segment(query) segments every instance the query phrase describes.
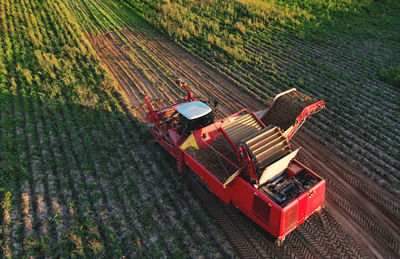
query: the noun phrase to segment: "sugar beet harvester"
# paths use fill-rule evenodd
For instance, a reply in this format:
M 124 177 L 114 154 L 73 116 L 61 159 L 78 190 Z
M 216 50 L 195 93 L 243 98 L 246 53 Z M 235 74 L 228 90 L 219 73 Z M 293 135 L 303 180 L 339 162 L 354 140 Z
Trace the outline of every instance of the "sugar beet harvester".
M 232 204 L 263 228 L 276 237 L 279 245 L 289 233 L 315 212 L 321 210 L 325 199 L 325 180 L 309 169 L 294 159 L 299 149 L 294 150 L 288 142 L 308 116 L 321 110 L 324 106 L 324 102 L 309 97 L 293 89 L 277 95 L 267 109 L 255 112 L 246 109 L 219 120 L 214 120 L 213 110 L 203 102 L 196 101 L 184 82 L 178 80 L 177 84 L 181 87 L 185 87 L 188 94 L 183 101 L 159 110 L 153 110 L 148 98 L 144 96 L 148 107 L 147 120 L 153 125 L 152 132 L 154 137 L 177 161 L 177 170 L 182 173 L 185 164 L 201 178 L 212 192 L 227 204 Z

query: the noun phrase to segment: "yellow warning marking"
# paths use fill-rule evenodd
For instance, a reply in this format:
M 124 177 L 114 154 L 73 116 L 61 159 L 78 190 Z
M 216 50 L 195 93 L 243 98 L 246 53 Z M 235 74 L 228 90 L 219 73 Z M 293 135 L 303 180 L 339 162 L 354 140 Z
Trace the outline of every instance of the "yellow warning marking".
M 199 149 L 199 148 L 193 134 L 191 134 L 187 139 L 181 146 L 181 149 L 185 150 L 186 149 L 190 147 L 195 147 L 193 148 Z

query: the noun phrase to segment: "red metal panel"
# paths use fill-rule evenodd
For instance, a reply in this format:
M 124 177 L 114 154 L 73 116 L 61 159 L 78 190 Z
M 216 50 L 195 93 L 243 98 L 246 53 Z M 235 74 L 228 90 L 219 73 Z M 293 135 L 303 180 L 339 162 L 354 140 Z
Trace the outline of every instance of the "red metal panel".
M 178 143 L 181 137 L 178 133 L 176 129 L 170 129 L 167 131 L 170 139 L 173 145 L 174 143 L 175 147 Z
M 297 199 L 293 201 L 283 209 L 282 213 L 279 237 L 285 236 L 299 225 L 297 225 L 298 213 L 298 201 Z
M 306 213 L 307 217 L 308 217 L 314 213 L 318 208 L 324 204 L 325 198 L 325 191 L 326 181 L 322 180 L 308 192 L 307 211 Z
M 277 205 L 242 178 L 238 178 L 226 188 L 207 170 L 199 163 L 186 153 L 184 153 L 184 159 L 186 164 L 198 175 L 205 181 L 211 191 L 227 204 L 231 202 L 235 206 L 255 222 L 273 235 L 278 237 L 279 231 L 279 225 L 282 208 Z M 261 218 L 253 212 L 253 198 L 256 194 L 258 198 L 265 203 L 265 206 L 270 206 L 269 221 Z
M 240 111 L 225 118 L 217 121 L 193 133 L 194 136 L 198 144 L 199 148 L 203 147 L 204 145 L 200 140 L 207 142 L 207 144 L 210 144 L 216 140 L 222 133 L 220 129 L 221 129 L 221 127 L 231 122 L 233 118 L 238 116 L 241 111 Z
M 326 181 L 310 169 L 296 160 L 292 161 L 301 167 L 303 167 L 307 172 L 307 173 L 311 174 L 320 179 L 320 181 L 306 193 L 307 195 L 307 205 L 306 212 L 305 216 L 306 218 L 310 216 L 319 208 L 324 204 L 325 199 L 326 185 Z
M 283 209 L 266 196 L 240 177 L 234 180 L 227 188 L 223 188 L 223 184 L 216 179 L 213 175 L 194 159 L 185 153 L 185 163 L 197 174 L 203 179 L 208 186 L 210 190 L 226 203 L 229 204 L 230 202 L 256 223 L 276 237 L 284 237 L 303 222 L 308 217 L 314 213 L 316 209 L 323 205 L 325 194 L 325 182 L 324 179 L 310 190 L 314 194 L 310 196 L 310 192 L 305 193 L 293 201 Z M 257 196 L 259 207 L 263 201 L 264 205 L 270 207 L 269 212 L 269 221 L 267 217 L 261 217 L 257 211 L 254 211 L 254 203 L 253 205 L 254 196 Z
M 278 237 L 279 232 L 279 228 L 282 208 L 276 204 L 265 195 L 257 190 L 256 188 L 251 185 L 242 178 L 238 178 L 232 185 L 232 186 L 229 190 L 232 196 L 232 203 L 252 220 L 270 233 L 276 237 Z M 266 220 L 261 218 L 252 210 L 253 206 L 253 200 L 254 194 L 261 200 L 265 203 L 265 206 L 270 206 L 269 222 Z
M 308 192 L 304 193 L 297 198 L 298 204 L 298 212 L 296 217 L 297 219 L 296 223 L 299 225 L 303 222 L 306 216 L 307 210 Z
M 226 203 L 229 204 L 231 200 L 230 193 L 230 188 L 224 188 L 222 183 L 218 181 L 218 179 L 213 175 L 199 163 L 185 152 L 183 150 L 184 154 L 184 161 L 196 174 L 200 176 L 200 177 L 208 186 L 211 192 L 212 192 L 216 195 Z
M 287 139 L 290 140 L 305 121 L 307 117 L 322 110 L 325 106 L 325 105 L 324 101 L 319 101 L 306 107 L 303 110 L 299 115 L 296 120 L 295 125 L 294 123 L 293 127 L 287 135 Z
M 240 210 L 252 220 L 277 238 L 281 238 L 285 236 L 298 226 L 307 218 L 313 214 L 315 210 L 322 206 L 325 198 L 325 182 L 323 179 L 309 191 L 303 194 L 289 204 L 283 209 L 266 196 L 240 177 L 234 180 L 227 188 L 223 188 L 223 184 L 216 179 L 213 175 L 200 164 L 186 153 L 184 159 L 186 164 L 197 174 L 203 179 L 208 186 L 210 190 L 227 204 L 231 203 Z M 263 204 L 269 207 L 269 218 L 260 216 L 260 210 L 254 211 L 255 206 L 253 202 L 257 195 L 258 208 Z M 313 172 L 308 172 L 314 174 Z
M 271 205 L 267 203 L 256 195 L 254 195 L 253 198 L 253 202 L 252 209 L 253 213 L 257 216 L 262 220 L 269 224 L 270 220 Z

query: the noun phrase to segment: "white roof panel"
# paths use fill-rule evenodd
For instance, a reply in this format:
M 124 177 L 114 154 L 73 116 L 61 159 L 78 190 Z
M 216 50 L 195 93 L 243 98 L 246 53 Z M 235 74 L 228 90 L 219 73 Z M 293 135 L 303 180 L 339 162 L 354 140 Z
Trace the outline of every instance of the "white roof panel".
M 190 120 L 198 118 L 203 116 L 211 112 L 212 110 L 209 106 L 200 101 L 195 101 L 187 103 L 186 103 L 177 108 L 177 111 L 188 119 Z

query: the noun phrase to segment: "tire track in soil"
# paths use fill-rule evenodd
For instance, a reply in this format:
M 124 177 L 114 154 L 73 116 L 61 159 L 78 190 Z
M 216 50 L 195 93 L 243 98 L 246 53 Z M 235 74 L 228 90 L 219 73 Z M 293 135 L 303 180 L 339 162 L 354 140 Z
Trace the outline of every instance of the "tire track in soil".
M 160 99 L 151 95 L 151 91 L 148 87 L 150 83 L 146 76 L 134 65 L 127 64 L 130 69 L 126 69 L 126 65 L 120 64 L 119 60 L 127 60 L 131 63 L 135 62 L 131 58 L 124 54 L 126 50 L 122 48 L 125 44 L 122 42 L 118 42 L 116 35 L 108 36 L 112 32 L 104 33 L 106 40 L 102 40 L 103 36 L 99 39 L 99 35 L 89 37 L 90 42 L 101 58 L 101 59 L 106 65 L 110 73 L 116 80 L 119 84 L 121 90 L 124 94 L 130 107 L 140 108 L 140 106 L 144 106 L 142 101 L 139 96 L 139 92 L 142 91 L 148 94 L 151 100 L 154 99 Z M 109 41 L 111 37 L 113 40 Z
M 400 253 L 398 242 L 400 239 L 400 219 L 395 215 L 396 211 L 390 210 L 394 206 L 384 207 L 385 202 L 375 201 L 359 187 L 355 186 L 343 179 L 341 175 L 348 174 L 352 174 L 362 177 L 360 173 L 357 174 L 357 169 L 353 167 L 341 159 L 330 149 L 319 144 L 310 133 L 296 135 L 293 140 L 294 144 L 298 146 L 310 145 L 314 148 L 306 149 L 303 148 L 303 152 L 299 153 L 299 160 L 322 176 L 327 180 L 327 193 L 326 206 L 328 211 L 332 212 L 331 215 L 336 215 L 335 219 L 346 229 L 358 229 L 358 231 L 352 231 L 359 237 L 353 239 L 376 256 L 380 255 L 397 257 Z M 389 199 L 389 203 L 395 206 L 399 204 L 394 196 L 386 192 L 386 197 L 383 195 L 381 200 L 386 201 Z M 375 190 L 382 192 L 381 188 L 371 182 L 366 182 L 369 186 L 365 189 L 370 191 L 371 186 Z
M 335 153 L 328 153 L 333 156 L 327 160 L 325 156 L 327 147 L 315 141 L 310 144 L 309 135 L 300 131 L 294 140 L 294 144 L 299 144 L 304 148 L 299 160 L 307 165 L 313 165 L 315 171 L 327 179 L 327 208 L 320 217 L 314 215 L 295 231 L 289 235 L 281 248 L 275 247 L 272 241 L 265 236 L 269 235 L 250 222 L 236 211 L 232 210 L 214 197 L 201 197 L 205 191 L 199 187 L 194 193 L 200 194 L 200 200 L 226 233 L 227 237 L 240 255 L 252 255 L 256 257 L 301 257 L 310 258 L 348 256 L 357 257 L 387 256 L 387 250 L 390 256 L 398 255 L 398 247 L 395 242 L 398 238 L 398 225 L 394 225 L 398 220 L 398 199 L 364 176 L 357 169 L 350 166 Z M 212 70 L 193 56 L 160 35 L 153 35 L 147 36 L 132 29 L 125 28 L 115 34 L 119 37 L 125 37 L 127 42 L 134 42 L 141 45 L 146 52 L 141 52 L 141 61 L 150 60 L 148 66 L 154 66 L 158 63 L 169 69 L 163 72 L 159 69 L 152 70 L 161 72 L 165 78 L 178 73 L 188 79 L 192 88 L 206 97 L 212 97 L 220 101 L 220 111 L 226 115 L 246 106 L 259 110 L 262 106 L 240 90 L 223 76 Z M 112 70 L 117 66 L 104 57 L 108 53 L 115 55 L 128 50 L 109 42 L 100 35 L 88 37 L 91 43 L 103 62 Z M 128 70 L 128 67 L 143 65 L 139 62 L 123 68 L 137 80 L 141 79 L 149 81 L 137 72 L 141 69 Z M 112 74 L 119 83 L 123 78 L 117 78 L 124 74 L 119 71 Z M 343 167 L 350 172 L 353 177 L 344 177 Z M 358 229 L 346 227 L 355 223 L 359 225 Z M 333 188 L 338 188 L 339 197 L 333 194 Z M 371 231 L 378 228 L 383 236 Z M 102 41 L 106 42 L 103 49 L 99 49 Z M 345 218 L 342 211 L 349 213 L 349 218 Z M 348 194 L 348 187 L 355 193 Z M 359 204 L 360 195 L 364 201 Z M 194 182 L 189 179 L 190 187 Z M 375 222 L 370 219 L 380 218 Z M 392 234 L 385 235 L 386 231 Z M 119 86 L 123 89 L 127 86 Z
M 232 244 L 239 255 L 244 258 L 248 256 L 254 258 L 267 258 L 271 256 L 262 249 L 259 249 L 256 244 L 254 244 L 246 237 L 237 224 L 234 223 L 227 212 L 226 204 L 224 204 L 213 195 L 209 191 L 207 187 L 204 184 L 197 181 L 197 176 L 193 175 L 195 174 L 191 172 L 186 175 L 185 180 L 190 186 L 194 194 L 199 198 L 203 205 L 208 211 L 215 219 L 218 224 L 222 229 L 225 233 L 228 239 Z

